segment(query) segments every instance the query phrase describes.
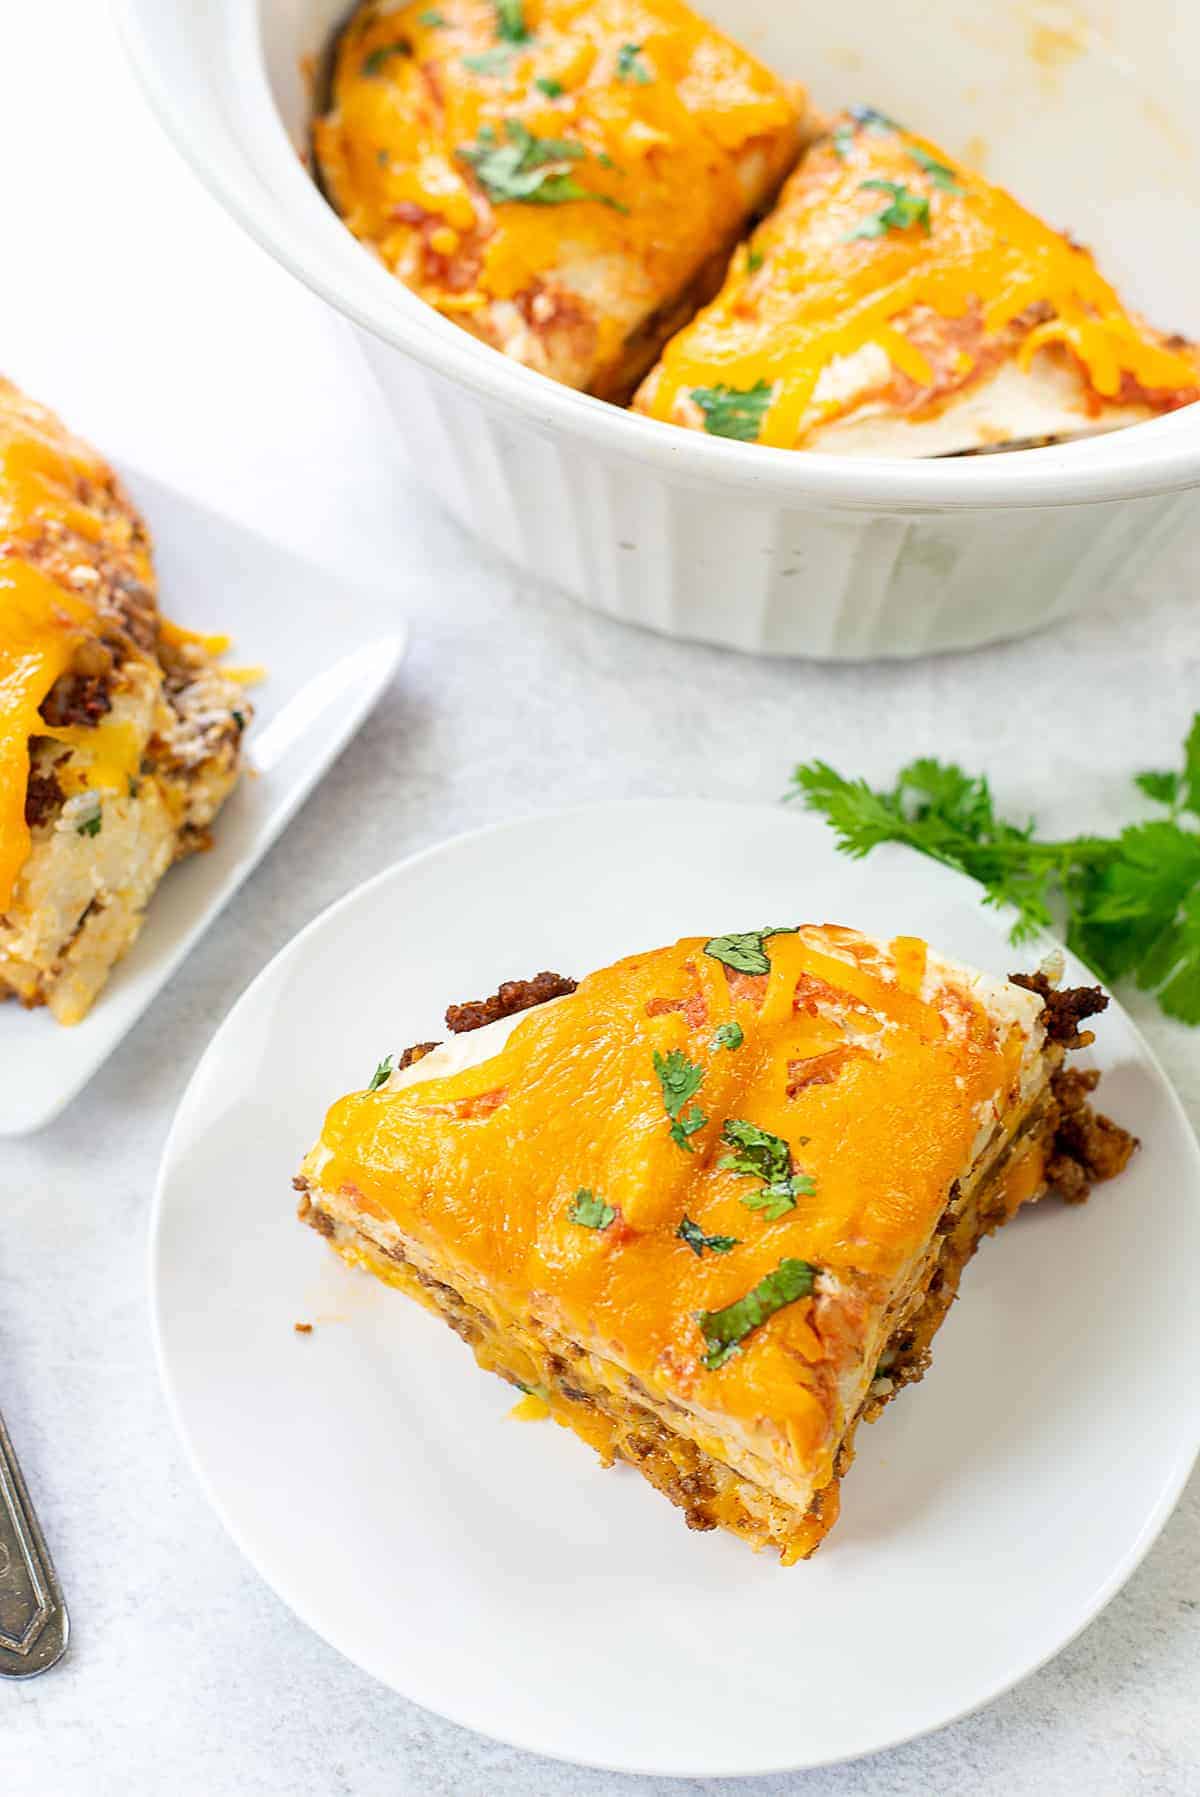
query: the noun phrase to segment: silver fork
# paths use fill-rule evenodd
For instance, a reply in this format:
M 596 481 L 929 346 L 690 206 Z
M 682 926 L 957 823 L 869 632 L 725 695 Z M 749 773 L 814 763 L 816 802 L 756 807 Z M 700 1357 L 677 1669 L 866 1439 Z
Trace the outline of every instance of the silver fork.
M 70 1623 L 61 1589 L 2 1415 L 0 1415 L 0 1676 L 15 1678 L 31 1677 L 52 1667 L 66 1651 Z

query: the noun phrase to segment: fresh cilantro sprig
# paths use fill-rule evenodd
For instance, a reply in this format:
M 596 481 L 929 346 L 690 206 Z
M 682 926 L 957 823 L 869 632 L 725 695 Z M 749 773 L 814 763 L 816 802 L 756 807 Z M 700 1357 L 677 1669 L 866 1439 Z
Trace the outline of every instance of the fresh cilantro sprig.
M 392 1054 L 388 1054 L 378 1064 L 366 1089 L 368 1093 L 374 1092 L 384 1085 L 394 1070 Z
M 404 39 L 376 47 L 367 54 L 361 65 L 361 74 L 372 78 L 381 75 L 393 56 L 412 56 L 412 46 Z
M 740 1048 L 744 1041 L 744 1032 L 738 1021 L 731 1021 L 718 1026 L 710 1045 L 715 1050 L 723 1049 L 733 1051 Z
M 919 146 L 910 144 L 906 148 L 906 154 L 929 178 L 933 185 L 945 191 L 958 193 L 962 191 L 955 172 L 952 168 L 936 159 Z
M 707 1118 L 691 1101 L 697 1093 L 704 1078 L 704 1067 L 691 1062 L 679 1049 L 671 1049 L 664 1057 L 657 1049 L 653 1055 L 653 1064 L 662 1089 L 664 1106 L 671 1121 L 670 1134 L 672 1140 L 687 1153 L 694 1153 L 689 1138 L 705 1125 Z
M 618 51 L 616 66 L 617 78 L 623 82 L 633 81 L 641 85 L 649 84 L 653 78 L 649 70 L 641 59 L 643 47 L 639 44 L 623 42 Z
M 888 203 L 861 223 L 856 229 L 847 234 L 847 240 L 880 238 L 892 230 L 902 231 L 919 224 L 927 234 L 931 230 L 929 200 L 904 184 L 880 178 L 872 178 L 859 183 L 860 190 L 881 192 L 889 196 Z
M 1108 982 L 1131 977 L 1141 989 L 1155 993 L 1163 1012 L 1194 1025 L 1200 1018 L 1200 711 L 1194 716 L 1178 770 L 1139 773 L 1133 782 L 1147 798 L 1166 809 L 1166 816 L 1130 825 L 1113 837 L 1083 835 L 1061 840 L 1039 839 L 1033 819 L 1022 827 L 997 816 L 987 778 L 969 776 L 958 766 L 923 757 L 903 768 L 891 789 L 876 790 L 862 780 L 848 780 L 823 761 L 804 764 L 795 769 L 793 794 L 831 823 L 843 852 L 861 857 L 883 842 L 898 841 L 974 877 L 984 888 L 984 902 L 1015 911 L 1011 940 L 1017 944 L 1064 925 L 1067 944 Z
M 591 1190 L 580 1187 L 568 1207 L 568 1219 L 575 1224 L 595 1230 L 604 1230 L 612 1224 L 616 1216 L 616 1210 Z
M 706 1249 L 716 1254 L 726 1254 L 739 1245 L 739 1239 L 721 1235 L 707 1236 L 700 1227 L 685 1214 L 676 1231 L 676 1236 L 684 1241 L 698 1258 L 702 1258 Z
M 886 115 L 871 106 L 856 105 L 849 108 L 850 119 L 839 121 L 832 134 L 833 147 L 840 160 L 844 159 L 860 127 L 882 134 L 898 131 L 900 127 Z
M 495 0 L 495 7 L 497 35 L 508 44 L 523 44 L 529 40 L 530 34 L 525 21 L 523 0 Z
M 474 144 L 460 146 L 458 156 L 470 165 L 492 203 L 517 202 L 537 204 L 557 204 L 575 200 L 591 201 L 626 210 L 610 196 L 596 193 L 582 186 L 569 171 L 572 165 L 586 158 L 587 152 L 582 143 L 568 139 L 536 137 L 520 119 L 509 118 L 504 121 L 506 141 L 502 143 L 491 125 L 481 126 Z
M 463 56 L 461 60 L 464 67 L 473 72 L 486 76 L 503 76 L 508 74 L 513 54 L 513 47 L 508 45 L 497 45 L 475 54 Z
M 758 1191 L 741 1195 L 741 1202 L 750 1210 L 763 1212 L 768 1221 L 775 1221 L 794 1208 L 798 1197 L 812 1195 L 816 1188 L 811 1176 L 793 1171 L 791 1148 L 787 1141 L 744 1119 L 729 1118 L 723 1126 L 721 1140 L 736 1152 L 721 1158 L 719 1167 L 761 1181 Z
M 786 1305 L 811 1295 L 816 1269 L 808 1262 L 793 1258 L 783 1258 L 773 1272 L 765 1276 L 749 1293 L 722 1309 L 699 1312 L 698 1321 L 707 1349 L 702 1362 L 708 1370 L 717 1370 L 732 1357 L 749 1334 Z
M 734 970 L 754 975 L 769 973 L 770 963 L 764 945 L 769 938 L 781 934 L 794 933 L 799 926 L 768 926 L 756 931 L 732 933 L 712 938 L 706 943 L 704 953 Z
M 745 442 L 757 441 L 774 392 L 774 385 L 761 379 L 748 389 L 741 390 L 722 384 L 709 388 L 693 388 L 690 395 L 702 412 L 706 433 Z

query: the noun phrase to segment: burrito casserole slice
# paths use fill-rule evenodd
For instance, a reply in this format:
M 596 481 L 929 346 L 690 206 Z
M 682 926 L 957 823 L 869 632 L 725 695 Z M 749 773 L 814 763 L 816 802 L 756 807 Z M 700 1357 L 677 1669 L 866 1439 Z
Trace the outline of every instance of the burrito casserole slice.
M 730 251 L 775 192 L 798 152 L 801 102 L 765 68 L 677 0 L 452 0 L 391 6 L 374 0 L 358 10 L 336 44 L 329 109 L 313 126 L 315 158 L 323 188 L 349 227 L 393 273 L 438 310 L 501 352 L 557 380 L 607 399 L 625 401 L 669 334 L 718 289 Z
M 148 531 L 111 469 L 46 410 L 0 380 L 0 993 L 32 1006 L 45 1004 L 58 1022 L 72 1025 L 86 1014 L 112 968 L 135 940 L 146 905 L 171 862 L 209 843 L 208 826 L 238 778 L 243 733 L 251 713 L 242 687 L 217 666 L 224 640 L 198 637 L 159 618 Z
M 1004 192 L 870 108 L 844 114 L 809 148 L 770 216 L 733 260 L 724 288 L 711 305 L 674 338 L 636 396 L 636 408 L 664 421 L 767 445 L 837 454 L 923 457 L 1065 440 L 1138 423 L 1200 399 L 1200 352 L 1182 338 L 1164 336 L 1126 308 L 1085 249 L 1051 229 Z
M 949 962 L 912 937 L 883 942 L 828 924 L 680 942 L 570 982 L 547 974 L 446 1014 L 455 1040 L 382 1063 L 370 1088 L 335 1102 L 298 1178 L 300 1214 L 343 1255 L 441 1314 L 487 1368 L 535 1395 L 609 1462 L 628 1461 L 699 1529 L 723 1527 L 791 1562 L 812 1552 L 833 1524 L 857 1426 L 927 1367 L 932 1340 L 979 1240 L 1056 1182 L 1072 1200 L 1125 1165 L 1133 1140 L 1088 1107 L 1095 1075 L 1063 1070 L 1065 1048 L 1092 1040 L 1078 1023 L 1107 1002 L 1096 989 L 1056 994 L 1042 975 L 1013 984 Z

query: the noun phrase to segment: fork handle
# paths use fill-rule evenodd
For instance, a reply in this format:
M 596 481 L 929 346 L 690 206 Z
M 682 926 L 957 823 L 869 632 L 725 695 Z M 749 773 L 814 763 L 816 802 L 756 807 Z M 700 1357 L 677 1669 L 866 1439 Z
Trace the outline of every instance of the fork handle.
M 0 1415 L 0 1677 L 27 1678 L 52 1667 L 66 1650 L 69 1628 L 68 1617 L 59 1583 L 4 1421 Z

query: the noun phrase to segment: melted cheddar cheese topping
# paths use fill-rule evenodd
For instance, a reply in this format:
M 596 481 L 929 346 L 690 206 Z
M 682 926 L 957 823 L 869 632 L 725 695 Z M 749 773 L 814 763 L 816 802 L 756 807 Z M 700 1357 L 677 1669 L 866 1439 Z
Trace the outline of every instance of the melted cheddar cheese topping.
M 1036 1000 L 986 1006 L 969 983 L 908 937 L 884 944 L 829 925 L 768 938 L 769 974 L 737 974 L 706 953 L 702 938 L 624 960 L 584 980 L 575 994 L 526 1014 L 491 1059 L 444 1077 L 397 1076 L 397 1083 L 336 1102 L 304 1170 L 373 1216 L 390 1218 L 439 1262 L 491 1295 L 499 1313 L 519 1320 L 529 1309 L 655 1389 L 751 1426 L 769 1418 L 782 1455 L 829 1477 L 827 1458 L 837 1434 L 838 1377 L 860 1361 L 896 1282 L 923 1251 L 952 1187 L 977 1155 L 982 1121 L 1017 1105 L 1024 1061 L 1040 1044 Z M 697 1313 L 728 1307 L 787 1258 L 799 1257 L 819 1269 L 815 1294 L 780 1308 L 717 1370 L 706 1370 Z M 721 1165 L 726 1120 L 743 1119 L 785 1140 L 814 1189 L 774 1222 L 743 1202 L 762 1183 Z M 684 1149 L 673 1139 L 654 1057 L 677 1049 L 704 1074 L 693 1101 L 705 1118 Z M 677 1233 L 685 1215 L 705 1234 L 737 1238 L 730 1252 L 696 1254 Z M 570 1213 L 581 1188 L 616 1213 L 607 1227 L 583 1227 Z M 721 1024 L 738 1023 L 743 1041 L 733 1050 L 714 1039 Z
M 428 302 L 463 322 L 492 303 L 535 291 L 544 278 L 563 272 L 594 316 L 600 362 L 614 358 L 628 325 L 603 296 L 641 300 L 647 310 L 677 295 L 701 262 L 737 234 L 755 197 L 741 159 L 748 146 L 762 142 L 779 179 L 795 156 L 796 105 L 771 73 L 677 0 L 525 0 L 516 15 L 524 36 L 505 35 L 493 0 L 418 0 L 401 7 L 364 6 L 346 30 L 337 49 L 330 114 L 314 123 L 315 152 L 328 190 L 350 228 Z M 503 173 L 516 133 L 529 133 L 537 146 L 566 144 L 565 161 L 545 152 L 553 176 L 543 181 L 532 164 L 515 182 L 530 191 L 507 198 Z M 501 161 L 480 162 L 478 149 L 491 140 Z
M 153 612 L 155 580 L 148 535 L 120 489 L 111 469 L 88 445 L 68 432 L 55 415 L 0 379 L 0 913 L 8 905 L 32 844 L 24 810 L 30 771 L 30 737 L 49 738 L 75 754 L 61 758 L 54 774 L 67 799 L 85 789 L 126 794 L 139 771 L 144 741 L 136 724 L 114 712 L 91 723 L 50 725 L 39 712 L 56 681 L 71 669 L 87 640 L 105 639 L 124 666 L 140 665 L 160 688 L 163 674 L 154 655 L 139 645 L 122 625 L 122 605 L 126 595 L 168 644 L 196 643 L 216 654 L 227 644 L 158 621 Z
M 818 393 L 820 378 L 835 362 L 873 346 L 917 386 L 932 387 L 938 373 L 911 323 L 922 307 L 946 319 L 979 318 L 982 347 L 996 340 L 1031 308 L 1039 309 L 1017 352 L 1025 367 L 1042 348 L 1058 344 L 1074 354 L 1099 400 L 1158 397 L 1163 409 L 1200 398 L 1200 360 L 1192 347 L 1171 344 L 1126 309 L 1087 251 L 1049 228 L 1007 193 L 952 161 L 933 144 L 871 114 L 843 119 L 830 136 L 808 152 L 773 212 L 736 259 L 720 295 L 669 343 L 638 404 L 654 416 L 671 421 L 694 392 L 720 384 L 744 393 L 764 382 L 771 390 L 756 440 L 767 445 L 793 448 L 814 428 L 845 408 L 845 396 Z M 955 372 L 969 375 L 975 355 Z
M 59 676 L 68 668 L 75 651 L 96 621 L 90 606 L 20 559 L 0 558 L 0 912 L 9 901 L 18 873 L 30 852 L 31 838 L 24 814 L 29 771 L 29 736 L 47 731 L 38 710 Z

